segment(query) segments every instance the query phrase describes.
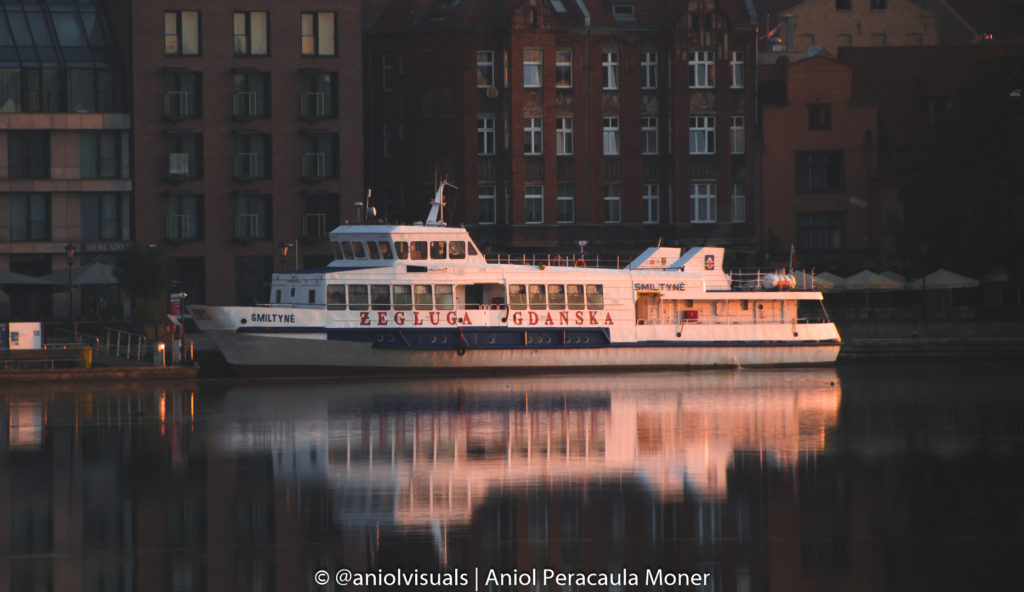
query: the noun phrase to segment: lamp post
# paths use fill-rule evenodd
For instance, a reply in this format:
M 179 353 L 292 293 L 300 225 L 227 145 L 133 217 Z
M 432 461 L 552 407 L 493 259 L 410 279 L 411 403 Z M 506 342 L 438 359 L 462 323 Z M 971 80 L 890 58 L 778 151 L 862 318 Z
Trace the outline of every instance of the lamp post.
M 73 342 L 77 345 L 78 339 L 77 330 L 77 326 L 74 319 L 73 310 L 73 294 L 72 290 L 73 272 L 73 268 L 75 253 L 75 247 L 72 243 L 68 243 L 65 247 L 68 265 L 68 317 L 72 326 L 73 336 Z
M 279 245 L 279 249 L 281 258 L 281 272 L 284 273 L 286 266 L 286 258 L 289 248 L 292 246 L 291 243 L 283 242 Z

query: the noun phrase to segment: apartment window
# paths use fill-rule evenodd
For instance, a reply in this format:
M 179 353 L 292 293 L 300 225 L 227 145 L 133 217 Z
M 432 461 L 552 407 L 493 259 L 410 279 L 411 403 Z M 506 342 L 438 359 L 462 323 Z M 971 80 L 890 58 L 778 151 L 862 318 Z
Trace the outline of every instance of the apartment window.
M 642 81 L 641 85 L 643 89 L 656 89 L 658 86 L 658 54 L 654 51 L 644 51 L 641 57 L 641 69 Z
M 740 115 L 732 115 L 730 118 L 730 148 L 731 154 L 744 154 L 745 150 L 745 143 L 744 116 Z
M 831 130 L 831 104 L 813 104 L 808 106 L 808 114 L 809 130 L 814 131 L 824 131 Z
M 116 178 L 120 176 L 120 149 L 121 131 L 81 131 L 79 135 L 80 178 Z
M 525 185 L 525 223 L 543 223 L 543 186 L 539 185 Z
M 641 140 L 642 154 L 647 155 L 658 155 L 659 125 L 657 117 L 641 117 Z
M 331 12 L 302 12 L 301 17 L 301 55 L 306 56 L 335 56 L 335 14 Z
M 301 150 L 302 150 L 300 168 L 302 178 L 308 180 L 338 178 L 338 134 L 318 132 L 302 133 Z
M 642 187 L 643 213 L 643 223 L 648 224 L 659 223 L 659 186 L 655 184 L 644 184 Z
M 328 232 L 337 226 L 340 218 L 339 201 L 338 194 L 328 193 L 308 193 L 304 193 L 304 212 L 302 216 L 302 237 L 306 240 L 315 241 L 328 239 Z
M 67 102 L 66 111 L 73 113 L 106 112 L 117 111 L 122 101 L 119 79 L 112 71 L 103 69 L 81 68 L 74 68 L 66 71 L 67 78 Z M 51 104 L 54 111 L 64 110 L 57 94 L 58 85 L 54 84 L 52 98 L 47 98 L 42 102 Z M 31 89 L 31 102 L 39 102 L 39 90 Z M 54 70 L 44 70 L 44 78 L 53 76 L 48 74 Z M 0 104 L 4 103 L 0 98 Z
M 602 86 L 604 90 L 616 90 L 619 86 L 619 72 L 618 55 L 617 50 L 607 50 L 602 55 Z
M 744 74 L 745 50 L 733 50 L 730 55 L 731 84 L 731 88 L 736 89 L 744 88 Z
M 605 117 L 603 120 L 603 154 L 607 156 L 612 155 L 619 155 L 620 151 L 619 118 L 615 117 Z
M 269 134 L 253 133 L 236 133 L 234 141 L 234 175 L 236 179 L 265 179 L 271 176 L 270 158 L 271 152 L 271 139 Z
M 689 116 L 689 150 L 690 154 L 714 154 L 715 150 L 715 116 L 709 115 Z
M 797 215 L 797 247 L 804 250 L 826 250 L 843 248 L 845 241 L 845 221 L 842 213 L 805 213 Z
M 172 119 L 201 117 L 202 72 L 182 70 L 167 70 L 164 74 L 164 117 Z
M 689 63 L 689 84 L 690 88 L 713 88 L 715 83 L 714 70 L 714 50 L 696 50 L 691 52 Z
M 842 151 L 801 151 L 796 153 L 796 188 L 800 191 L 819 191 L 842 190 L 844 181 L 843 176 L 843 163 L 844 159 Z
M 337 73 L 317 70 L 302 70 L 300 74 L 300 116 L 305 119 L 324 119 L 337 117 Z
M 267 118 L 270 114 L 270 72 L 234 72 L 233 80 L 232 114 L 235 119 L 246 119 Z
M 50 149 L 50 134 L 48 130 L 40 131 L 11 131 L 7 132 L 8 146 L 8 179 L 45 179 L 51 176 L 50 164 L 51 160 Z
M 268 28 L 267 11 L 249 11 L 247 12 L 234 12 L 233 16 L 234 22 L 234 55 L 239 56 L 263 56 L 268 55 Z
M 716 194 L 716 184 L 713 182 L 695 182 L 690 184 L 691 212 L 691 223 L 711 223 L 716 222 L 717 217 Z
M 165 55 L 199 55 L 200 49 L 199 11 L 165 11 L 164 18 Z
M 492 114 L 478 117 L 478 126 L 477 130 L 478 144 L 478 155 L 495 155 L 495 118 Z
M 573 117 L 558 117 L 556 120 L 556 151 L 558 156 L 573 155 Z
M 80 195 L 81 235 L 84 240 L 130 240 L 129 230 L 130 226 L 130 203 L 128 194 L 114 193 L 84 193 Z
M 269 195 L 261 194 L 236 194 L 235 199 L 235 239 L 245 241 L 268 240 L 272 237 L 271 226 L 271 200 Z
M 494 52 L 490 50 L 481 50 L 476 52 L 477 80 L 477 88 L 489 88 L 494 86 Z
M 614 19 L 618 21 L 628 21 L 635 20 L 635 6 L 630 3 L 621 3 L 619 4 L 613 4 L 612 9 Z
M 542 82 L 542 67 L 543 53 L 541 49 L 524 49 L 523 69 L 524 87 L 529 88 L 536 88 L 541 87 Z
M 496 186 L 488 183 L 487 185 L 480 185 L 478 189 L 478 219 L 480 224 L 496 224 Z
M 571 183 L 559 183 L 557 187 L 557 223 L 570 223 L 574 222 L 574 185 Z
M 51 210 L 50 195 L 43 193 L 14 193 L 8 195 L 10 207 L 10 236 L 12 241 L 45 241 L 51 239 Z
M 560 49 L 556 50 L 555 77 L 556 88 L 572 88 L 572 51 L 568 49 Z
M 200 240 L 203 236 L 202 196 L 193 194 L 173 194 L 167 196 L 166 209 L 167 214 L 165 235 L 168 240 L 181 241 Z
M 197 179 L 202 177 L 202 154 L 203 138 L 201 134 L 172 132 L 167 134 L 167 175 L 169 179 L 174 180 Z
M 835 8 L 838 10 L 849 10 L 851 7 L 851 0 L 835 0 Z
M 528 155 L 538 155 L 542 154 L 542 118 L 528 117 L 524 119 L 524 153 Z
M 870 0 L 870 9 L 876 10 L 887 9 L 887 4 L 886 0 Z
M 391 54 L 385 54 L 381 56 L 381 86 L 383 91 L 388 92 L 392 91 L 394 86 L 395 60 L 395 56 Z
M 604 210 L 604 221 L 607 223 L 617 223 L 621 222 L 621 186 L 617 183 L 609 183 L 605 185 L 605 192 L 603 200 Z
M 742 161 L 734 161 L 732 169 L 732 222 L 737 223 L 742 223 L 746 221 L 746 193 L 745 166 Z

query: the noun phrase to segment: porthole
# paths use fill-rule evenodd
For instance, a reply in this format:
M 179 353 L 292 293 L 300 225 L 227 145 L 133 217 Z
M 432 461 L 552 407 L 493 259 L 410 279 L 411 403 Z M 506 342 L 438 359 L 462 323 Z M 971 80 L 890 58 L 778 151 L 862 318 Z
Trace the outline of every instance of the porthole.
M 430 341 L 432 344 L 437 342 L 437 337 L 435 336 L 431 336 Z
M 247 320 L 245 318 L 241 318 L 243 319 L 240 319 L 240 324 L 244 325 L 247 324 Z
M 494 344 L 496 340 L 494 335 L 490 335 L 488 338 L 488 343 L 490 344 Z
M 377 338 L 377 342 L 379 343 L 383 343 L 384 339 L 384 336 L 382 335 L 378 335 Z

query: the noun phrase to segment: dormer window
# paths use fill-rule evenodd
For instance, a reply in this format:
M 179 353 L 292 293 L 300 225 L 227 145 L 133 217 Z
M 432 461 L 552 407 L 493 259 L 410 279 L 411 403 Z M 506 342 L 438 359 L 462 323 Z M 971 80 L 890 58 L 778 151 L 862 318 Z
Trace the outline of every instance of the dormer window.
M 612 4 L 612 9 L 613 17 L 617 20 L 623 21 L 628 20 L 635 20 L 636 17 L 635 12 L 635 7 L 633 4 L 625 3 Z

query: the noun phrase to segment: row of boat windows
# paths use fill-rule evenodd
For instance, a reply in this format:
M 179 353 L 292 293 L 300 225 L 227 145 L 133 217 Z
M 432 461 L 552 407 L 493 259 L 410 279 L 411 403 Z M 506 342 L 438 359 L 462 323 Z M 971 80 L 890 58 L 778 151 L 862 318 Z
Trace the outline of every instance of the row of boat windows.
M 393 245 L 390 241 L 340 241 L 331 243 L 335 258 L 341 260 L 392 260 L 396 258 L 400 260 L 424 260 L 465 259 L 467 255 L 478 255 L 477 251 L 472 242 L 459 240 L 447 241 L 394 241 Z
M 327 285 L 327 310 L 454 310 L 453 285 L 411 285 L 335 285 Z M 535 310 L 581 310 L 585 309 L 598 310 L 604 309 L 603 286 L 592 284 L 550 284 L 546 285 L 532 284 L 510 284 L 508 288 L 508 307 L 512 310 L 524 310 L 528 308 Z

